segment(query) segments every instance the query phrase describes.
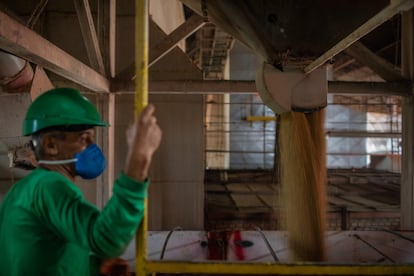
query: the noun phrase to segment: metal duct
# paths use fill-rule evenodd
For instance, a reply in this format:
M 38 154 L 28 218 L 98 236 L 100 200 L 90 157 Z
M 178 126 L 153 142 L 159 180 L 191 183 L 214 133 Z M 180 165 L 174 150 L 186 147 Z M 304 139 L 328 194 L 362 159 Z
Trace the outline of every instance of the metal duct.
M 293 70 L 286 72 L 282 72 L 270 64 L 264 63 L 258 67 L 256 78 L 256 84 L 258 92 L 264 103 L 272 109 L 275 113 L 280 114 L 292 111 L 309 113 L 324 108 L 327 104 L 327 99 L 328 85 L 326 67 L 319 68 L 308 74 L 306 74 L 299 70 Z
M 0 50 L 0 85 L 4 92 L 20 92 L 28 90 L 34 75 L 33 69 L 27 61 L 4 51 Z

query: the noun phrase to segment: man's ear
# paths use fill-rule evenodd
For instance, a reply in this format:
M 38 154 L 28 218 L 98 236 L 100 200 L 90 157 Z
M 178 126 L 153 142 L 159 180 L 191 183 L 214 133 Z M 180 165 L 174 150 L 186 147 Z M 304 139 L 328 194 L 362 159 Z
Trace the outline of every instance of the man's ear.
M 41 142 L 44 154 L 50 156 L 56 156 L 59 152 L 59 142 L 57 138 L 51 135 L 45 135 L 41 140 Z

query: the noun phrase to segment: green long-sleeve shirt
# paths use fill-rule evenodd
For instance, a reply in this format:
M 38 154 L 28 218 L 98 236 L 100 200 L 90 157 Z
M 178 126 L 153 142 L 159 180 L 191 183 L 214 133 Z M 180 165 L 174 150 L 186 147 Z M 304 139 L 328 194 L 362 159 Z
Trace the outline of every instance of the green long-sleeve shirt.
M 147 194 L 148 182 L 138 183 L 122 173 L 115 182 L 112 197 L 101 212 L 95 206 L 85 201 L 78 187 L 68 179 L 58 173 L 38 168 L 15 184 L 6 195 L 0 206 L 0 276 L 35 275 L 97 275 L 99 263 L 96 259 L 120 256 L 134 235 L 143 216 L 144 200 Z

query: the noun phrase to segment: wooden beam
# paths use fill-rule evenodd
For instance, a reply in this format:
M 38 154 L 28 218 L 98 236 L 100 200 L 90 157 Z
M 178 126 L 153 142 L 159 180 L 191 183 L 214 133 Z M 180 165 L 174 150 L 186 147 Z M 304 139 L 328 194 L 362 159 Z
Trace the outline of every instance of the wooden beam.
M 413 87 L 413 83 L 411 81 L 395 82 L 360 82 L 338 81 L 329 81 L 328 84 L 328 93 L 333 94 L 343 94 L 366 95 L 373 95 L 396 96 L 408 96 Z
M 96 70 L 105 76 L 105 72 L 103 60 L 101 53 L 95 28 L 89 4 L 89 0 L 74 0 L 74 4 L 77 14 L 87 53 L 91 66 Z
M 409 97 L 404 97 L 402 101 L 402 161 L 401 184 L 401 209 L 401 213 L 400 228 L 403 230 L 414 230 L 414 147 L 414 100 L 413 89 L 412 89 Z M 411 80 L 414 80 L 414 8 L 410 11 L 402 13 L 401 30 L 401 50 L 402 72 L 405 77 Z
M 220 81 L 210 80 L 208 81 L 151 81 L 149 84 L 149 89 L 150 93 L 159 94 L 165 94 L 163 93 L 172 94 L 176 93 L 183 94 L 214 94 L 237 93 L 257 93 L 256 85 L 254 81 Z
M 150 49 L 149 66 L 150 67 L 167 54 L 182 40 L 186 38 L 195 32 L 199 29 L 206 23 L 206 19 L 198 14 L 194 13 L 191 17 L 178 27 L 161 41 L 156 45 Z
M 97 32 L 98 38 L 102 55 L 106 75 L 111 77 L 115 77 L 115 50 L 116 45 L 115 41 L 116 37 L 116 0 L 101 0 L 97 2 L 98 7 Z
M 199 80 L 184 80 L 182 81 L 149 81 L 149 92 L 152 94 L 211 94 L 240 93 L 257 93 L 256 87 L 254 81 L 237 81 L 211 80 L 207 81 Z M 118 80 L 113 82 L 111 90 L 115 92 L 119 92 L 134 93 L 134 85 L 133 81 L 126 81 Z
M 149 53 L 149 62 L 148 66 L 149 68 L 175 48 L 176 45 L 182 40 L 186 38 L 199 29 L 206 23 L 205 18 L 200 16 L 197 14 L 193 14 L 191 17 L 178 27 L 171 33 L 167 35 L 156 45 L 150 48 Z M 118 74 L 116 78 L 119 79 L 130 80 L 135 78 L 135 62 L 130 63 L 123 71 Z M 150 26 L 152 30 L 151 25 L 157 25 L 153 20 L 150 20 Z
M 374 16 L 369 19 L 366 23 L 362 25 L 342 40 L 318 58 L 313 62 L 304 68 L 305 73 L 309 73 L 322 65 L 327 61 L 348 47 L 353 43 L 361 38 L 377 27 L 385 22 L 391 18 L 398 13 L 402 11 L 411 9 L 414 5 L 414 1 L 410 0 L 391 0 L 390 5 L 385 8 Z
M 186 80 L 182 81 L 149 81 L 149 92 L 152 94 L 222 94 L 226 93 L 235 94 L 256 94 L 257 92 L 255 81 L 243 81 L 221 80 Z M 413 83 L 408 81 L 391 83 L 389 82 L 358 82 L 335 81 L 331 82 L 328 82 L 328 93 L 333 94 L 377 95 L 398 96 L 408 96 L 413 88 Z M 131 81 L 114 81 L 111 90 L 115 92 L 130 92 L 134 93 L 134 83 Z
M 360 138 L 358 137 L 367 138 L 367 137 L 374 138 L 399 138 L 401 137 L 401 133 L 395 132 L 377 132 L 357 131 L 327 131 L 326 134 L 330 137 L 355 137 Z
M 401 72 L 395 69 L 394 65 L 385 60 L 374 53 L 360 42 L 357 41 L 350 46 L 350 47 L 345 50 L 346 53 L 356 59 L 358 62 L 367 66 L 380 76 L 384 80 L 393 82 L 397 81 L 401 81 L 405 79 L 402 75 Z
M 22 25 L 4 13 L 0 11 L 0 48 L 24 59 L 36 64 L 61 76 L 85 87 L 93 91 L 102 92 L 109 92 L 109 82 L 106 78 L 47 40 L 35 32 Z
M 32 99 L 33 100 L 44 92 L 54 88 L 53 84 L 52 83 L 48 77 L 45 71 L 40 66 L 36 66 L 35 69 L 34 75 L 30 89 L 31 100 Z

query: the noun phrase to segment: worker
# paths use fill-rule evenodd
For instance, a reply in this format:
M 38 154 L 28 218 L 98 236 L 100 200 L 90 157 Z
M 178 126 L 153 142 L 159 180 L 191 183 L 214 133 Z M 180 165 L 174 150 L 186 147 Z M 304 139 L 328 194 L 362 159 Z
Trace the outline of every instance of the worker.
M 25 177 L 15 183 L 5 196 L 0 206 L 0 276 L 33 275 L 99 275 L 99 269 L 103 260 L 114 258 L 121 255 L 132 239 L 142 219 L 144 211 L 144 202 L 149 184 L 148 173 L 153 154 L 159 146 L 162 134 L 154 115 L 154 106 L 147 105 L 125 135 L 128 149 L 123 170 L 114 183 L 112 196 L 102 211 L 85 200 L 75 182 L 77 176 L 86 179 L 96 178 L 105 170 L 106 162 L 101 150 L 95 143 L 95 127 L 103 127 L 107 126 L 91 102 L 74 89 L 68 88 L 57 88 L 48 91 L 36 98 L 29 107 L 23 123 L 23 136 L 31 135 L 38 166 Z

